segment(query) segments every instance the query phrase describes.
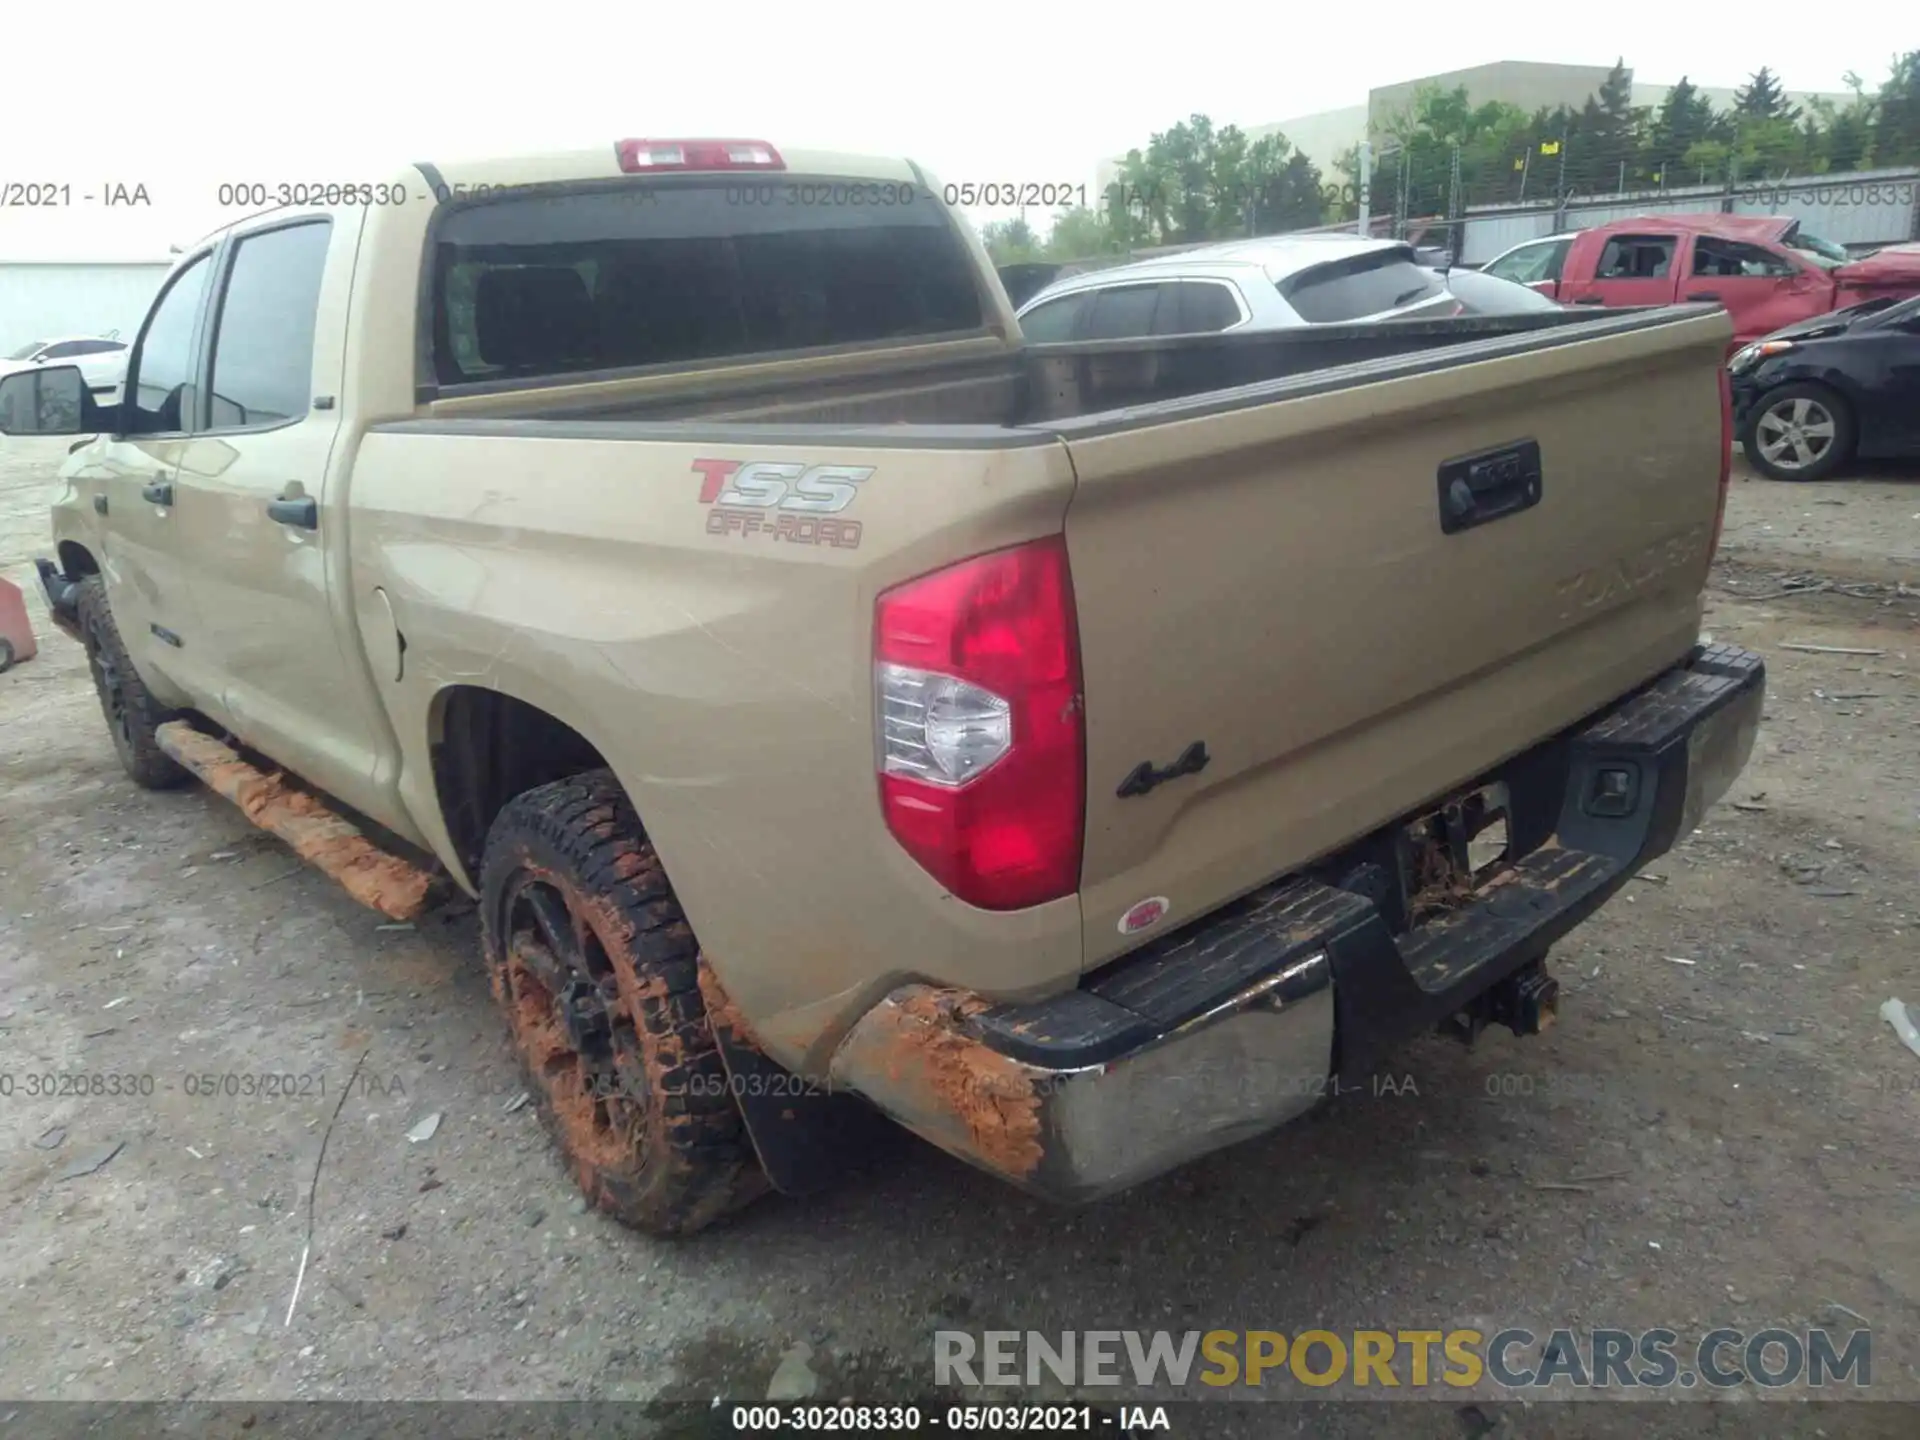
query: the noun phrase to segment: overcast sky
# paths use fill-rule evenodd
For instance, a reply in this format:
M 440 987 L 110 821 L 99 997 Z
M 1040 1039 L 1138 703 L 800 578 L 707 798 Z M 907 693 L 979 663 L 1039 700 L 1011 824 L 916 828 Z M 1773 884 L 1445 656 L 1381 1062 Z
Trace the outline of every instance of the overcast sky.
M 75 203 L 66 213 L 0 208 L 0 259 L 119 258 L 158 253 L 223 221 L 214 196 L 221 181 L 379 181 L 411 161 L 608 144 L 620 137 L 716 134 L 767 139 L 778 145 L 908 154 L 946 181 L 1091 183 L 1095 164 L 1195 111 L 1247 126 L 1364 102 L 1369 87 L 1501 59 L 1607 65 L 1622 42 L 1639 81 L 1735 85 L 1766 62 L 1795 90 L 1838 90 L 1849 68 L 1877 86 L 1894 48 L 1874 24 L 1841 24 L 1800 2 L 1640 8 L 1646 22 L 1617 30 L 1589 23 L 1604 10 L 1487 11 L 1383 0 L 1360 6 L 1239 4 L 1084 9 L 987 0 L 951 5 L 824 0 L 801 4 L 571 3 L 413 7 L 400 0 L 326 0 L 312 7 L 202 0 L 185 10 L 108 0 L 88 6 L 11 1 L 0 49 L 0 182 L 69 182 Z M 151 210 L 108 209 L 79 199 L 113 181 L 147 186 Z

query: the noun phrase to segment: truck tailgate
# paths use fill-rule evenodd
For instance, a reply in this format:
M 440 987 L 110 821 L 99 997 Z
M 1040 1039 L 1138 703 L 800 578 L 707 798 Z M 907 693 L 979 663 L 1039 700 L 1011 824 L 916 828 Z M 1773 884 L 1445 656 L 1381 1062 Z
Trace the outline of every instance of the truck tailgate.
M 1724 314 L 1652 316 L 1572 339 L 1552 334 L 1334 370 L 1258 388 L 1272 399 L 1218 395 L 1058 426 L 1078 477 L 1065 528 L 1079 617 L 1086 707 L 1088 817 L 1081 893 L 1089 968 L 1130 947 L 1120 918 L 1143 899 L 1164 898 L 1174 926 L 1421 806 L 1656 675 L 1695 643 L 1719 499 L 1722 453 L 1718 388 L 1729 328 Z

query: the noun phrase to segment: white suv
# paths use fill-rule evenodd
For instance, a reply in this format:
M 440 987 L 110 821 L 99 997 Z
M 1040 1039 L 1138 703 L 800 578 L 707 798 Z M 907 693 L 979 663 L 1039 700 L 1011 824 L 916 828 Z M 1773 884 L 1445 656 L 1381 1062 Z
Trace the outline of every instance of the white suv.
M 128 344 L 110 336 L 36 341 L 15 351 L 0 362 L 0 375 L 39 365 L 54 364 L 72 364 L 79 368 L 86 383 L 98 402 L 110 403 L 117 398 L 128 358 Z

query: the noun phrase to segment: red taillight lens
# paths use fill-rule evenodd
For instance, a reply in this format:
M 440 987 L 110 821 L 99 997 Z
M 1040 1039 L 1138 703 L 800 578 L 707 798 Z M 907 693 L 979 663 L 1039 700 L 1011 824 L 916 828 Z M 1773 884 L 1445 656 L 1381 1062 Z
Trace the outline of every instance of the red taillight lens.
M 783 170 L 786 165 L 776 149 L 764 141 L 731 139 L 628 139 L 616 143 L 617 160 L 624 173 L 649 173 L 661 171 L 755 170 Z
M 1719 393 L 1721 412 L 1721 451 L 1718 499 L 1709 552 L 1710 563 L 1716 553 L 1722 530 L 1730 486 L 1734 432 L 1730 374 L 1723 365 L 1719 373 Z
M 1013 910 L 1071 894 L 1078 886 L 1084 827 L 1084 738 L 1076 619 L 1064 540 L 1052 537 L 965 561 L 882 593 L 876 605 L 875 672 L 881 801 L 888 828 L 910 855 L 958 898 L 986 910 Z

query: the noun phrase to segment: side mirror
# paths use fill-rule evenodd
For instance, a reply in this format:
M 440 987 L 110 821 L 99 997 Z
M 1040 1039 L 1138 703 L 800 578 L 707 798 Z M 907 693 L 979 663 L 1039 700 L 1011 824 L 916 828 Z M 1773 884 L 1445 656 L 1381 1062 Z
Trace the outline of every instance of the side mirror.
M 0 433 L 12 436 L 57 436 L 96 433 L 103 429 L 101 408 L 94 402 L 78 367 L 64 364 L 11 374 L 0 379 Z

